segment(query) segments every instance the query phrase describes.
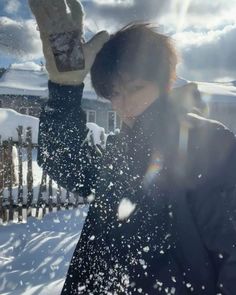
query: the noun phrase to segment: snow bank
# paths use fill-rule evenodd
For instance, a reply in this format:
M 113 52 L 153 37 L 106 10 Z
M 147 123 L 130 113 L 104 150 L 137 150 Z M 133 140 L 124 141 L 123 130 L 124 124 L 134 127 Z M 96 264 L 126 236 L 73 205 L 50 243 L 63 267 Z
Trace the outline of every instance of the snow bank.
M 25 131 L 27 127 L 31 127 L 32 129 L 32 139 L 33 143 L 37 143 L 38 141 L 38 137 L 39 119 L 35 117 L 21 114 L 11 109 L 8 109 L 0 108 L 0 135 L 2 136 L 2 140 L 8 140 L 9 137 L 12 137 L 13 141 L 18 141 L 18 137 L 17 128 L 19 126 L 23 126 L 24 133 L 23 135 L 23 139 L 25 139 Z
M 42 220 L 37 220 L 30 218 L 27 224 L 0 226 L 0 294 L 5 295 L 17 295 L 21 294 L 28 295 L 59 295 L 61 291 L 72 255 L 79 238 L 88 209 L 87 205 L 74 210 L 60 211 L 56 213 L 51 213 Z
M 104 146 L 106 142 L 107 135 L 105 134 L 105 130 L 104 128 L 97 125 L 96 123 L 88 122 L 86 125 L 89 130 L 88 136 L 89 138 L 91 134 L 93 136 L 94 142 L 95 144 Z M 104 135 L 104 143 L 102 143 L 102 138 Z

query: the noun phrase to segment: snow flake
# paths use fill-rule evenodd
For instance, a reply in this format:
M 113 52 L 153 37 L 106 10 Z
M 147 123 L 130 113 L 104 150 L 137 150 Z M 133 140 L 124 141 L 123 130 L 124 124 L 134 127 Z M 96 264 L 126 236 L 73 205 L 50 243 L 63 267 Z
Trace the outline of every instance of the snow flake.
M 95 200 L 95 196 L 92 192 L 91 194 L 87 196 L 87 200 L 90 204 L 91 203 Z
M 123 220 L 128 219 L 131 214 L 132 214 L 136 207 L 136 204 L 134 204 L 127 198 L 123 198 L 120 203 L 118 209 L 118 218 L 119 220 Z
M 192 285 L 190 283 L 186 283 L 186 287 L 189 288 L 191 288 Z
M 143 249 L 143 251 L 147 253 L 147 252 L 151 251 L 150 250 L 149 246 L 145 246 Z

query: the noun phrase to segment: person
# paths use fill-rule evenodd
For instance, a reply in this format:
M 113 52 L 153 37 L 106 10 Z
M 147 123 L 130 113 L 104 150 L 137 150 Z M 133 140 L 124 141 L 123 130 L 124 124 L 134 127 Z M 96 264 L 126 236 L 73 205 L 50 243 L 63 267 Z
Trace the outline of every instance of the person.
M 65 9 L 61 0 L 56 2 L 56 8 L 48 9 L 53 0 L 31 0 L 30 4 L 38 23 L 44 50 L 49 77 L 49 99 L 40 119 L 39 146 L 38 162 L 48 174 L 62 186 L 85 197 L 94 195 L 79 241 L 72 257 L 63 289 L 61 294 L 143 294 L 147 295 L 162 294 L 204 294 L 211 295 L 216 294 L 233 295 L 236 289 L 236 231 L 235 224 L 236 142 L 233 133 L 220 123 L 201 117 L 199 113 L 180 114 L 178 100 L 174 104 L 170 97 L 171 84 L 174 79 L 177 60 L 175 49 L 170 38 L 156 31 L 152 26 L 145 24 L 131 24 L 123 28 L 108 38 L 105 33 L 100 33 L 96 40 L 100 40 L 91 59 L 85 49 L 85 70 L 62 72 L 57 71 L 51 49 L 45 30 L 45 19 L 50 13 L 50 20 L 57 19 L 60 24 L 73 15 L 73 11 L 82 12 L 77 1 L 68 1 L 69 7 L 76 6 L 70 13 L 63 17 L 54 16 Z M 83 80 L 90 67 L 92 84 L 97 94 L 110 100 L 114 109 L 123 121 L 121 133 L 107 138 L 106 150 L 98 145 L 91 145 L 87 139 L 86 116 L 81 107 L 81 102 L 84 85 Z M 65 26 L 59 25 L 59 29 L 64 30 Z M 46 7 L 47 14 L 42 10 Z

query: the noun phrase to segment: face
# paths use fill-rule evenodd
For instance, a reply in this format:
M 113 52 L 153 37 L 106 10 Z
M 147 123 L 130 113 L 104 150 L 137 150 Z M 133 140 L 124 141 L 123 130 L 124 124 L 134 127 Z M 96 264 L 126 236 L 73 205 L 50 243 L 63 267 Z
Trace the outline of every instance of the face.
M 131 127 L 135 121 L 136 117 L 143 113 L 157 98 L 159 94 L 158 86 L 155 83 L 139 79 L 132 80 L 126 79 L 121 82 L 117 82 L 113 87 L 113 94 L 111 98 L 112 108 L 117 112 L 120 117 L 125 123 Z

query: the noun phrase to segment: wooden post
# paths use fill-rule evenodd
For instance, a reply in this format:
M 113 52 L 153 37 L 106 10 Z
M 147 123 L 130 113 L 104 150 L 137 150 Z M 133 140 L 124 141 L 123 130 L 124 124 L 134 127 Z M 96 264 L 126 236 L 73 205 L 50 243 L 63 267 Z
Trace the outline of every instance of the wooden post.
M 40 220 L 43 216 L 43 207 L 45 206 L 45 202 L 43 198 L 43 192 L 45 192 L 47 188 L 46 187 L 46 180 L 47 176 L 45 171 L 44 170 L 42 174 L 41 181 L 39 191 L 37 205 L 38 213 L 37 215 Z
M 4 184 L 4 178 L 3 161 L 3 151 L 2 138 L 0 135 L 0 218 L 1 222 L 3 221 L 4 217 L 3 218 L 4 213 L 3 206 L 3 200 Z
M 8 183 L 8 189 L 9 193 L 8 197 L 9 215 L 9 221 L 12 221 L 13 219 L 13 196 L 12 192 L 13 178 L 13 172 L 14 174 L 13 168 L 12 153 L 13 143 L 12 138 L 9 138 L 8 142 L 8 146 L 7 151 L 8 157 L 7 155 L 8 161 L 7 165 L 8 167 L 7 171 Z
M 49 186 L 48 197 L 48 201 L 49 211 L 52 211 L 52 201 L 53 193 L 52 184 L 52 180 L 53 179 L 49 178 Z
M 18 126 L 17 130 L 18 134 L 18 163 L 19 161 L 18 176 L 19 180 L 18 187 L 18 197 L 17 201 L 18 209 L 18 215 L 19 221 L 22 221 L 22 215 L 23 197 L 23 170 L 22 157 L 23 141 L 22 137 L 23 133 L 23 126 Z
M 62 191 L 60 186 L 58 184 L 57 193 L 57 207 L 56 205 L 57 210 L 60 210 L 61 206 L 61 199 Z
M 23 210 L 22 208 L 23 216 L 23 222 L 27 222 L 27 219 L 30 214 L 31 216 L 31 208 L 33 197 L 33 182 L 32 163 L 32 129 L 31 127 L 27 127 L 26 132 L 26 139 L 27 159 L 27 199 L 26 204 L 23 204 Z
M 28 190 L 27 199 L 27 207 L 31 206 L 33 197 L 33 182 L 32 165 L 32 131 L 31 127 L 28 127 L 27 130 L 26 134 L 27 152 L 27 161 L 28 165 L 27 178 L 27 186 Z
M 66 197 L 64 205 L 66 209 L 67 208 L 68 209 L 70 205 L 70 194 L 68 190 L 66 190 Z

